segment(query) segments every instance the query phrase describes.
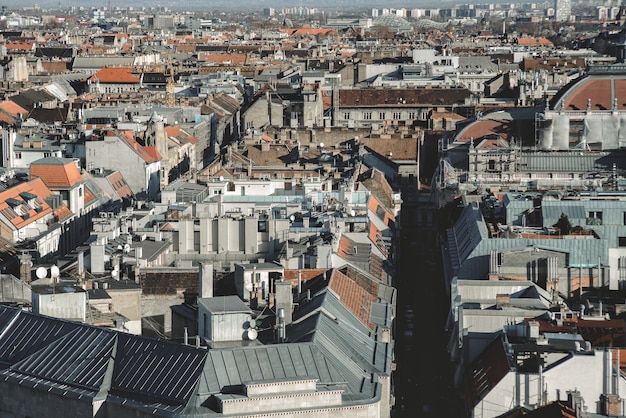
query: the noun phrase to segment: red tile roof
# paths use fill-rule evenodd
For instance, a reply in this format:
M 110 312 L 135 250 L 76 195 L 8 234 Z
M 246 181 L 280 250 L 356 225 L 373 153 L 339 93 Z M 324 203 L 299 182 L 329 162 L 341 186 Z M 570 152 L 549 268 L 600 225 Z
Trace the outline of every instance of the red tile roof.
M 84 205 L 87 206 L 96 200 L 96 197 L 92 191 L 87 187 L 85 187 L 84 198 Z
M 474 144 L 477 144 L 479 139 L 489 135 L 494 135 L 496 134 L 500 136 L 504 139 L 507 139 L 510 132 L 510 122 L 505 120 L 492 120 L 487 119 L 483 120 L 479 120 L 472 123 L 462 130 L 459 133 L 455 139 L 455 141 L 467 143 L 474 139 Z
M 552 46 L 553 44 L 551 41 L 544 37 L 536 37 L 538 38 L 530 37 L 521 37 L 523 38 L 518 38 L 517 43 L 518 45 L 523 46 Z
M 161 156 L 155 147 L 149 147 L 140 145 L 134 138 L 131 131 L 125 131 L 119 133 L 118 137 L 127 145 L 141 158 L 147 163 L 151 163 L 160 160 Z M 108 132 L 109 135 L 117 135 L 113 132 Z
M 338 270 L 333 270 L 329 283 L 329 287 L 341 298 L 342 304 L 348 308 L 360 321 L 370 329 L 374 329 L 374 325 L 369 320 L 370 317 L 371 303 L 377 300 L 376 296 L 357 284 L 357 282 Z
M 140 79 L 137 75 L 133 74 L 131 68 L 103 68 L 90 77 L 89 79 L 92 83 L 97 79 L 101 83 L 131 84 L 135 84 L 140 83 Z
M 444 106 L 456 104 L 464 104 L 466 99 L 471 97 L 472 93 L 468 89 L 462 88 L 424 88 L 402 89 L 384 89 L 377 88 L 373 89 L 345 89 L 339 90 L 339 105 L 349 107 L 362 107 L 373 106 L 396 107 L 400 108 L 404 107 L 427 106 Z
M 109 175 L 107 179 L 116 193 L 120 199 L 128 198 L 132 197 L 132 192 L 130 188 L 124 179 L 121 173 L 116 171 Z
M 234 65 L 245 65 L 247 60 L 247 54 L 199 54 L 198 60 L 204 61 L 212 63 L 228 63 Z
M 300 270 L 293 269 L 289 270 L 285 270 L 283 276 L 284 280 L 291 281 L 292 286 L 297 286 L 298 282 L 298 276 L 301 275 L 302 281 L 305 282 L 311 280 L 324 274 L 328 270 L 324 269 L 302 269 Z
M 70 188 L 83 181 L 83 179 L 76 164 L 73 160 L 64 160 L 56 158 L 47 158 L 36 161 L 31 164 L 31 179 L 39 177 L 43 180 L 47 187 L 52 189 L 59 188 Z
M 21 183 L 0 193 L 0 222 L 8 223 L 8 225 L 12 225 L 15 229 L 20 229 L 52 213 L 52 210 L 44 199 L 52 194 L 52 193 L 39 177 L 28 182 Z M 37 198 L 32 202 L 32 206 L 26 205 L 24 197 L 19 195 L 25 192 L 33 195 Z M 6 201 L 10 199 L 14 199 L 23 203 L 18 207 L 13 207 Z M 4 238 L 12 239 L 13 236 Z
M 571 86 L 563 95 L 563 104 L 564 110 L 587 110 L 589 99 L 591 110 L 609 110 L 613 108 L 612 96 L 612 90 L 617 100 L 617 108 L 620 110 L 626 109 L 626 80 L 622 79 L 596 78 L 586 78 Z
M 14 102 L 10 100 L 8 100 L 1 103 L 0 104 L 0 109 L 4 110 L 7 113 L 11 115 L 16 116 L 21 113 L 24 117 L 28 114 L 27 110 L 18 105 Z

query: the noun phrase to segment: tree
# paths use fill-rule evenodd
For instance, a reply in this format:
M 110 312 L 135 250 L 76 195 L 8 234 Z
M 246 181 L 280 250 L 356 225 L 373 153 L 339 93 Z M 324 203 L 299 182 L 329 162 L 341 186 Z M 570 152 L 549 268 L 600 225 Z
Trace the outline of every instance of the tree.
M 562 213 L 559 219 L 555 225 L 553 225 L 553 226 L 558 228 L 562 236 L 563 235 L 569 235 L 572 230 L 572 225 L 567 215 L 563 213 Z

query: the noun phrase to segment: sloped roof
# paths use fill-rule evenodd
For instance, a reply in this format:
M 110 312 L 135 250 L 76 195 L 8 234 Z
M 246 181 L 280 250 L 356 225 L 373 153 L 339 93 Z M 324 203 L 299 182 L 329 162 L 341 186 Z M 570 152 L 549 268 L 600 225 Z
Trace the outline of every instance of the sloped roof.
M 122 175 L 118 170 L 107 176 L 107 179 L 113 189 L 120 199 L 129 198 L 133 196 L 131 189 L 125 181 Z
M 384 156 L 392 160 L 413 161 L 417 161 L 418 149 L 418 138 L 361 138 L 360 141 L 364 146 L 382 156 Z
M 373 330 L 374 326 L 370 321 L 370 314 L 371 304 L 376 301 L 377 287 L 377 283 L 373 283 L 376 289 L 375 293 L 370 293 L 356 282 L 338 270 L 333 270 L 330 280 L 329 286 L 335 293 L 339 295 L 344 305 L 364 324 L 369 328 Z
M 141 158 L 147 163 L 151 163 L 162 159 L 155 147 L 151 147 L 143 146 L 136 141 L 133 136 L 132 132 L 128 131 L 118 132 L 117 136 Z M 113 132 L 107 133 L 111 135 L 117 135 Z
M 31 179 L 38 177 L 43 180 L 47 187 L 52 188 L 70 188 L 83 181 L 81 174 L 74 160 L 72 159 L 53 157 L 47 157 L 33 162 L 31 165 Z
M 140 83 L 140 77 L 132 73 L 132 68 L 116 68 L 104 68 L 98 71 L 92 76 L 88 79 L 93 83 L 96 79 L 101 83 L 131 84 L 136 84 Z
M 377 402 L 381 390 L 375 375 L 388 375 L 391 371 L 391 346 L 371 336 L 370 331 L 345 307 L 334 293 L 327 289 L 307 304 L 312 314 L 288 326 L 288 337 L 311 336 L 308 341 L 206 350 L 162 340 L 156 340 L 106 329 L 44 317 L 12 308 L 0 306 L 0 379 L 7 384 L 23 386 L 35 391 L 46 391 L 72 398 L 82 398 L 88 401 L 104 400 L 129 408 L 147 411 L 154 414 L 200 413 L 209 414 L 213 412 L 207 407 L 212 396 L 228 396 L 233 389 L 245 383 L 301 379 L 316 379 L 318 386 L 331 390 L 343 390 L 342 401 L 361 405 L 364 401 Z
M 0 193 L 0 212 L 8 221 L 13 228 L 20 229 L 27 225 L 32 223 L 52 213 L 52 210 L 44 199 L 52 194 L 40 178 L 36 178 L 28 182 L 21 183 Z M 33 196 L 33 201 L 29 206 L 26 202 L 24 196 L 28 197 Z
M 352 107 L 380 106 L 389 107 L 395 107 L 434 106 L 446 106 L 456 104 L 465 104 L 465 100 L 469 98 L 472 94 L 470 90 L 463 88 L 426 88 L 404 89 L 345 89 L 339 90 L 339 106 Z
M 497 336 L 485 349 L 479 356 L 469 367 L 469 370 L 465 373 L 464 381 L 467 407 L 470 412 L 511 370 L 507 353 L 502 340 L 502 336 Z

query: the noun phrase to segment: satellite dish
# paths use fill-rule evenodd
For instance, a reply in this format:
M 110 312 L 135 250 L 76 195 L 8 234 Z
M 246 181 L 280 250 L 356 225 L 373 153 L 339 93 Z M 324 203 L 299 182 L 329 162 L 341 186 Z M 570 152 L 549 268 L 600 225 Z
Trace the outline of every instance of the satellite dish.
M 295 216 L 293 215 L 291 215 L 289 219 L 290 219 L 291 222 L 295 221 Z
M 52 279 L 57 278 L 60 276 L 60 271 L 58 266 L 54 265 L 50 267 L 51 277 L 54 278 Z
M 319 145 L 321 149 L 322 148 L 324 147 L 324 143 L 322 142 L 321 141 Z
M 258 335 L 258 334 L 257 330 L 253 328 L 249 328 L 246 333 L 246 335 L 247 339 L 251 341 L 256 339 Z
M 223 176 L 219 176 L 219 180 L 220 182 L 224 181 L 224 177 Z
M 256 327 L 256 323 L 255 319 L 250 319 L 249 322 L 249 326 L 250 328 L 254 328 Z
M 42 279 L 46 277 L 47 275 L 47 269 L 44 267 L 38 267 L 36 270 L 36 274 L 37 278 Z
M 351 217 L 354 217 L 356 214 L 355 210 L 351 210 L 350 213 Z
M 128 253 L 130 250 L 130 246 L 129 244 L 125 244 L 124 247 L 124 253 Z
M 119 271 L 118 270 L 114 270 L 111 272 L 111 276 L 115 279 L 117 279 L 118 275 L 119 275 Z

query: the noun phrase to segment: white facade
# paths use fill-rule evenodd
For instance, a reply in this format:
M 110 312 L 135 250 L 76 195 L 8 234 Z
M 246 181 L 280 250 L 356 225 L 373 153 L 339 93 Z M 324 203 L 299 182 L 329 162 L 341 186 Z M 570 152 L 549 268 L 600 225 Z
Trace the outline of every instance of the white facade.
M 148 162 L 128 146 L 117 136 L 110 136 L 106 135 L 102 140 L 90 141 L 85 141 L 86 163 L 86 167 L 101 168 L 120 172 L 135 195 L 140 197 L 155 198 L 160 189 L 160 161 Z
M 537 406 L 560 400 L 566 400 L 568 391 L 578 390 L 583 399 L 588 412 L 601 413 L 601 395 L 608 393 L 617 393 L 622 400 L 626 398 L 626 380 L 623 375 L 609 377 L 612 372 L 612 353 L 603 351 L 594 351 L 589 354 L 575 354 L 570 358 L 560 362 L 540 373 L 529 374 L 510 372 L 489 392 L 485 398 L 474 407 L 473 416 L 479 418 L 496 417 L 509 411 L 517 406 L 523 406 L 534 410 Z M 561 356 L 568 356 L 564 352 Z

